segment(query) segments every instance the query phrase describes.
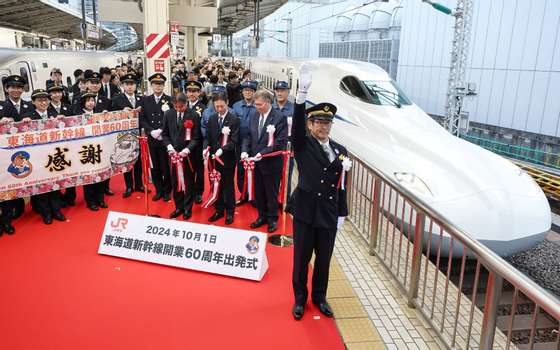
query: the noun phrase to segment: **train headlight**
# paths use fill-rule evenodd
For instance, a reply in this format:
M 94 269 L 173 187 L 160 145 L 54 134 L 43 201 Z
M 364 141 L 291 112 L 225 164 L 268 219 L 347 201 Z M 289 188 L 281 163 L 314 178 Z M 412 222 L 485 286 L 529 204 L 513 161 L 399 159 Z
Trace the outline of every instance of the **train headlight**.
M 433 196 L 433 194 L 427 185 L 417 176 L 415 174 L 403 172 L 395 172 L 394 175 L 398 182 L 409 190 L 418 193 L 425 195 Z

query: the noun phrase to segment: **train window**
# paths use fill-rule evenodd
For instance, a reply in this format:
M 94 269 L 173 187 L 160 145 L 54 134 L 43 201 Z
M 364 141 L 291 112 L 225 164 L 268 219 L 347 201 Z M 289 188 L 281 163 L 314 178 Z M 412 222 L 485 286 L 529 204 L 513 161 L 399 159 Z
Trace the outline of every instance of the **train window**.
M 394 105 L 398 107 L 401 105 L 408 105 L 412 104 L 408 98 L 404 94 L 396 84 L 395 82 L 391 81 L 367 81 L 361 81 L 367 89 L 370 94 L 377 103 L 375 104 L 386 105 Z
M 355 77 L 351 76 L 346 76 L 348 77 L 343 78 L 340 84 L 340 87 L 342 91 L 365 102 L 371 102 L 366 92 L 360 83 L 359 79 Z
M 47 62 L 43 62 L 42 64 L 43 68 L 48 68 L 48 63 Z
M 35 65 L 32 61 L 31 64 L 31 68 L 32 72 L 37 72 L 37 70 Z
M 20 67 L 20 76 L 24 78 L 26 85 L 25 83 L 24 90 L 25 92 L 29 92 L 30 88 L 29 81 L 29 77 L 27 69 L 24 67 Z

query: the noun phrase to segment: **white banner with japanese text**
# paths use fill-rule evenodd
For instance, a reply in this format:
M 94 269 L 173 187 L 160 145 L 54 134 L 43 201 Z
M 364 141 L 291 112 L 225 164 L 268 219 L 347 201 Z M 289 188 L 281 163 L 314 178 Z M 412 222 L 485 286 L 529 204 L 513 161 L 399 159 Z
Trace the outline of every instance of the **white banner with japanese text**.
M 268 262 L 266 254 L 267 235 L 265 233 L 166 219 L 110 211 L 99 246 L 98 253 L 108 255 L 201 271 L 259 281 L 262 279 L 268 268 Z
M 138 132 L 139 131 L 138 110 L 123 111 L 55 118 L 35 121 L 0 124 L 0 201 L 33 195 L 70 187 L 99 182 L 120 173 L 130 170 L 139 155 Z

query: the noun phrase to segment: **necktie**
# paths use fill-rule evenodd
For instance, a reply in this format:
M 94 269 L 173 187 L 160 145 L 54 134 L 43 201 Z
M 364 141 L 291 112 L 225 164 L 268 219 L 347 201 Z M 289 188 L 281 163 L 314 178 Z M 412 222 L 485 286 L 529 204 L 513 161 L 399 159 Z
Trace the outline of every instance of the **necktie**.
M 108 98 L 110 99 L 110 94 L 109 85 L 107 84 L 105 84 L 105 89 L 107 97 Z
M 159 104 L 160 98 L 156 97 L 155 98 L 156 104 Z
M 135 100 L 133 96 L 129 96 L 129 100 L 132 107 L 135 108 Z
M 223 117 L 219 116 L 218 120 L 219 122 L 219 126 L 220 130 L 221 130 L 223 123 Z
M 332 151 L 327 143 L 323 143 L 322 146 L 327 155 L 329 162 L 333 162 L 334 160 L 334 155 Z
M 21 104 L 17 103 L 16 102 L 15 107 L 18 113 L 20 113 L 20 105 Z
M 181 124 L 182 118 L 182 114 L 183 113 L 179 112 L 177 118 L 177 126 L 179 127 Z
M 258 128 L 258 137 L 260 138 L 264 124 L 264 116 L 261 114 L 260 116 Z

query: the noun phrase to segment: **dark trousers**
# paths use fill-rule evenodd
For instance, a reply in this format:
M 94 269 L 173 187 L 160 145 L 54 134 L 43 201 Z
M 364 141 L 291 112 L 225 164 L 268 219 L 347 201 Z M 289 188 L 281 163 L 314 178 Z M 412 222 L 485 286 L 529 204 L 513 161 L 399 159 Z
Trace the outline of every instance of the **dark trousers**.
M 14 201 L 13 206 L 13 218 L 17 218 L 21 216 L 24 213 L 25 209 L 25 203 L 24 198 L 19 198 L 12 200 Z
M 326 295 L 328 283 L 330 261 L 334 246 L 337 229 L 335 227 L 330 229 L 324 228 L 316 228 L 299 220 L 294 219 L 293 224 L 294 253 L 293 258 L 293 270 L 292 281 L 295 299 L 295 303 L 299 305 L 303 305 L 307 302 L 308 292 L 307 285 L 308 267 L 313 251 L 315 251 L 315 258 L 313 270 L 312 285 L 312 302 L 319 303 L 326 301 Z
M 66 203 L 70 203 L 75 202 L 76 198 L 76 188 L 74 187 L 68 187 L 70 188 L 66 188 L 64 193 L 62 196 L 62 200 Z
M 104 201 L 104 195 L 106 183 L 104 181 L 92 184 L 85 185 L 83 186 L 84 196 L 87 205 L 98 205 Z
M 132 170 L 124 173 L 125 184 L 127 189 L 141 188 L 143 186 L 142 175 L 142 166 L 141 157 L 139 156 L 137 160 L 134 164 L 134 166 Z
M 152 181 L 156 189 L 157 193 L 164 195 L 170 194 L 172 190 L 171 181 L 170 168 L 170 164 L 168 159 L 168 155 L 164 147 L 149 147 L 150 154 L 152 165 L 151 171 Z
M 23 198 L 19 198 L 17 199 L 9 200 L 0 202 L 0 208 L 2 212 L 0 216 L 0 220 L 1 224 L 10 224 L 13 218 L 15 209 L 18 204 L 17 204 L 20 199 L 23 200 Z
M 110 178 L 105 179 L 107 180 L 102 181 L 103 185 L 103 187 L 104 191 L 108 191 L 110 188 Z
M 52 216 L 54 212 L 59 212 L 62 206 L 61 194 L 60 191 L 54 191 L 31 196 L 31 202 L 32 208 L 43 217 Z
M 215 208 L 216 212 L 221 213 L 225 210 L 227 215 L 234 215 L 235 209 L 235 187 L 234 180 L 235 168 L 228 168 L 218 167 L 218 171 L 220 172 L 221 176 L 219 191 L 218 197 L 215 203 Z M 212 186 L 212 183 L 209 184 Z
M 260 167 L 256 165 L 255 169 L 254 184 L 255 197 L 257 209 L 258 209 L 259 217 L 266 218 L 269 224 L 270 223 L 278 220 L 278 212 L 279 208 L 278 197 L 280 181 L 280 174 L 263 174 Z
M 286 202 L 288 201 L 291 195 L 292 189 L 292 185 L 291 183 L 293 174 L 293 170 L 295 162 L 293 157 L 291 157 L 289 158 L 288 167 L 288 176 L 286 181 L 287 191 L 287 195 Z
M 245 170 L 243 164 L 243 162 L 239 161 L 237 165 L 237 188 L 240 193 L 243 193 L 244 182 L 245 176 Z M 248 191 L 246 191 L 245 197 L 248 197 Z
M 197 170 L 191 171 L 189 166 L 187 158 L 183 160 L 184 165 L 183 176 L 186 188 L 184 192 L 182 191 L 177 191 L 178 187 L 178 183 L 177 172 L 174 166 L 171 170 L 172 172 L 171 176 L 173 189 L 173 198 L 175 205 L 176 209 L 181 210 L 187 212 L 191 211 L 194 201 L 195 194 L 194 193 L 194 177 Z

